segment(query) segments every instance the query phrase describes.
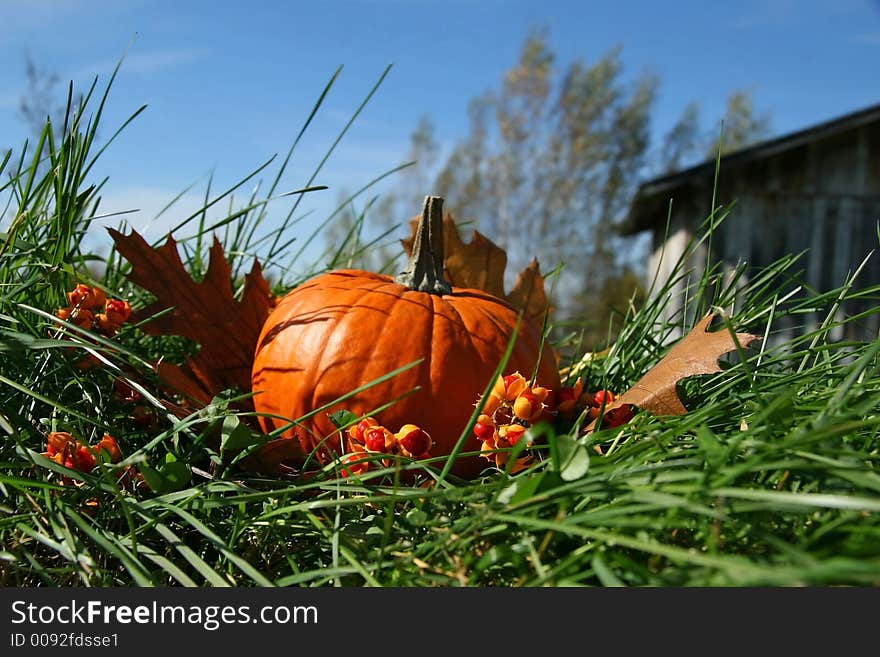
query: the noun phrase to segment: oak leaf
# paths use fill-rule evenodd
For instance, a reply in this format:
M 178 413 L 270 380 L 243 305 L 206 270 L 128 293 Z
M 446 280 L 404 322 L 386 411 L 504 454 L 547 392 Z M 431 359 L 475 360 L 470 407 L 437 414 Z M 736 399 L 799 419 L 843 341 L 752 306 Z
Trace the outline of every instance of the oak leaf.
M 230 269 L 219 240 L 215 237 L 209 252 L 208 268 L 201 281 L 196 282 L 186 270 L 181 260 L 175 240 L 169 235 L 164 245 L 154 248 L 134 230 L 129 236 L 108 228 L 118 251 L 132 266 L 128 279 L 153 294 L 156 301 L 134 313 L 133 320 L 147 320 L 142 329 L 149 334 L 183 336 L 196 342 L 200 349 L 181 366 L 161 361 L 155 367 L 160 380 L 169 387 L 188 398 L 205 404 L 221 391 L 234 387 L 246 392 L 250 390 L 253 356 L 260 331 L 275 301 L 263 276 L 259 262 L 255 259 L 251 271 L 245 277 L 240 301 L 234 298 Z
M 539 325 L 543 322 L 544 316 L 550 309 L 538 263 L 535 259 L 518 275 L 510 292 L 505 291 L 504 276 L 508 258 L 505 251 L 478 231 L 474 230 L 470 242 L 463 242 L 455 221 L 449 213 L 445 213 L 443 222 L 444 232 L 444 265 L 446 278 L 454 287 L 478 289 L 505 300 L 513 306 L 523 311 L 525 318 Z M 411 254 L 412 246 L 419 217 L 415 217 L 410 221 L 411 235 L 401 241 L 408 258 Z
M 687 335 L 674 345 L 666 355 L 629 389 L 605 407 L 605 413 L 626 405 L 632 405 L 656 415 L 682 415 L 688 412 L 677 393 L 677 383 L 688 377 L 703 374 L 712 374 L 722 371 L 718 363 L 721 356 L 762 338 L 762 336 L 749 333 L 735 333 L 722 329 L 709 332 L 708 328 L 716 313 L 709 313 L 702 318 Z M 585 432 L 591 432 L 595 425 L 595 421 L 586 427 Z

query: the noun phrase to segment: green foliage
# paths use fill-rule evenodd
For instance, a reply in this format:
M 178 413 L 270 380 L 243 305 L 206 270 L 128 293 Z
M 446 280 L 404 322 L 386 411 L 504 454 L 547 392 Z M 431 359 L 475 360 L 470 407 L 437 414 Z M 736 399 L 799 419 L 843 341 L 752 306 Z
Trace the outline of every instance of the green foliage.
M 687 381 L 681 390 L 690 412 L 681 417 L 653 417 L 641 412 L 627 425 L 582 436 L 576 426 L 540 429 L 548 445 L 530 467 L 514 475 L 489 467 L 477 481 L 460 481 L 449 475 L 444 459 L 374 469 L 360 478 L 342 476 L 338 462 L 270 478 L 239 469 L 225 454 L 254 445 L 249 416 L 236 410 L 232 393 L 182 418 L 166 411 L 149 363 L 158 358 L 181 359 L 185 344 L 148 337 L 136 326 L 126 326 L 112 341 L 88 342 L 84 333 L 56 325 L 52 313 L 74 282 L 89 278 L 95 257 L 81 249 L 83 232 L 97 211 L 96 186 L 88 181 L 92 135 L 100 112 L 89 118 L 82 107 L 71 111 L 61 144 L 47 130 L 29 157 L 5 158 L 8 202 L 0 248 L 0 585 L 349 586 L 777 586 L 880 585 L 880 477 L 878 473 L 880 350 L 879 342 L 834 342 L 830 336 L 840 321 L 835 310 L 843 298 L 876 298 L 879 288 L 857 289 L 852 279 L 825 295 L 795 294 L 797 257 L 787 257 L 745 280 L 740 272 L 725 284 L 715 268 L 692 282 L 680 262 L 669 281 L 658 281 L 642 303 L 620 307 L 619 339 L 603 355 L 572 347 L 563 365 L 584 378 L 588 388 L 625 389 L 656 363 L 688 321 L 684 316 L 662 319 L 674 282 L 689 281 L 687 306 L 697 312 L 719 306 L 733 322 L 769 338 L 758 350 L 732 355 L 723 373 Z M 266 199 L 250 198 L 233 219 L 211 227 L 195 214 L 180 230 L 198 224 L 184 254 L 190 271 L 199 272 L 201 247 L 217 231 L 238 269 L 263 245 L 271 244 L 272 262 L 281 258 L 292 235 L 259 231 Z M 125 458 L 121 464 L 104 463 L 89 474 L 71 471 L 41 455 L 48 431 L 64 429 L 89 442 L 106 431 L 117 437 Z M 147 299 L 124 281 L 126 267 L 110 252 L 95 283 L 141 307 Z M 133 421 L 130 405 L 112 394 L 117 380 L 135 387 L 156 421 L 146 427 Z M 84 371 L 75 367 L 88 347 L 102 364 Z M 784 336 L 775 329 L 782 318 L 797 322 L 800 332 Z M 152 491 L 132 484 L 130 465 L 140 469 Z M 699 239 L 706 240 L 727 214 L 717 212 Z M 803 328 L 810 313 L 827 318 L 810 331 Z M 460 446 L 465 453 L 479 446 L 465 436 Z M 538 81 L 519 77 L 510 83 L 536 85 Z M 354 419 L 341 415 L 340 427 Z

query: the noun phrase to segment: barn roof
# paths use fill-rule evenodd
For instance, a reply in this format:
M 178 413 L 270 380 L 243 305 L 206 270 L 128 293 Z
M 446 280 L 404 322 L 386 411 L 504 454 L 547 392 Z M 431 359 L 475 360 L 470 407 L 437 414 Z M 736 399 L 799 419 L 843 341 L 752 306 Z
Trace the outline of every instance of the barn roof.
M 627 235 L 650 229 L 659 223 L 666 221 L 668 203 L 674 192 L 696 181 L 714 178 L 715 162 L 714 158 L 691 167 L 646 181 L 640 185 L 632 202 L 627 216 L 619 226 L 620 233 Z M 880 121 L 880 104 L 876 104 L 813 126 L 764 141 L 724 155 L 721 161 L 726 167 L 736 167 L 773 156 L 828 137 Z

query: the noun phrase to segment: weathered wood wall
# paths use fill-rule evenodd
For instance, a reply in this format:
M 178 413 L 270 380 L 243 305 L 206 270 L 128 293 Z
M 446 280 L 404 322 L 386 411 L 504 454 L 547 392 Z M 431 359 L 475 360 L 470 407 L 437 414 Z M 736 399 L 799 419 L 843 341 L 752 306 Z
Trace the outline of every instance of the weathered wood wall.
M 729 269 L 744 261 L 752 268 L 763 268 L 787 254 L 806 252 L 795 269 L 803 269 L 803 280 L 816 291 L 827 291 L 842 285 L 872 251 L 878 251 L 878 225 L 880 221 L 880 123 L 876 123 L 755 160 L 726 168 L 722 159 L 716 202 L 726 205 L 735 202 L 731 213 L 711 239 L 712 257 L 722 259 Z M 713 179 L 704 175 L 673 193 L 673 203 L 668 237 L 662 229 L 654 232 L 654 249 L 648 269 L 664 280 L 711 209 Z M 872 338 L 878 335 L 878 315 L 851 324 L 845 337 L 840 330 L 835 337 Z M 880 252 L 869 258 L 854 286 L 861 288 L 880 283 Z M 841 311 L 852 316 L 880 303 L 876 297 L 849 301 Z M 698 278 L 706 261 L 706 244 L 685 264 Z M 822 318 L 806 316 L 798 330 L 815 326 Z M 679 285 L 673 296 L 683 303 L 684 285 Z

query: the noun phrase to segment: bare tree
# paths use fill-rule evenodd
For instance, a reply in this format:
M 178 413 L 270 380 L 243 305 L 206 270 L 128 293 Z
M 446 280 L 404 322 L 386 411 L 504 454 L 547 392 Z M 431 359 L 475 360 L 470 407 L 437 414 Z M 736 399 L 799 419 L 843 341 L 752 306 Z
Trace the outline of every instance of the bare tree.
M 51 120 L 55 129 L 59 130 L 63 124 L 63 118 L 66 111 L 66 104 L 60 88 L 60 79 L 57 74 L 42 68 L 34 61 L 30 54 L 25 54 L 25 65 L 26 87 L 19 101 L 18 112 L 19 116 L 28 126 L 33 133 L 38 134 L 43 130 L 47 120 Z

